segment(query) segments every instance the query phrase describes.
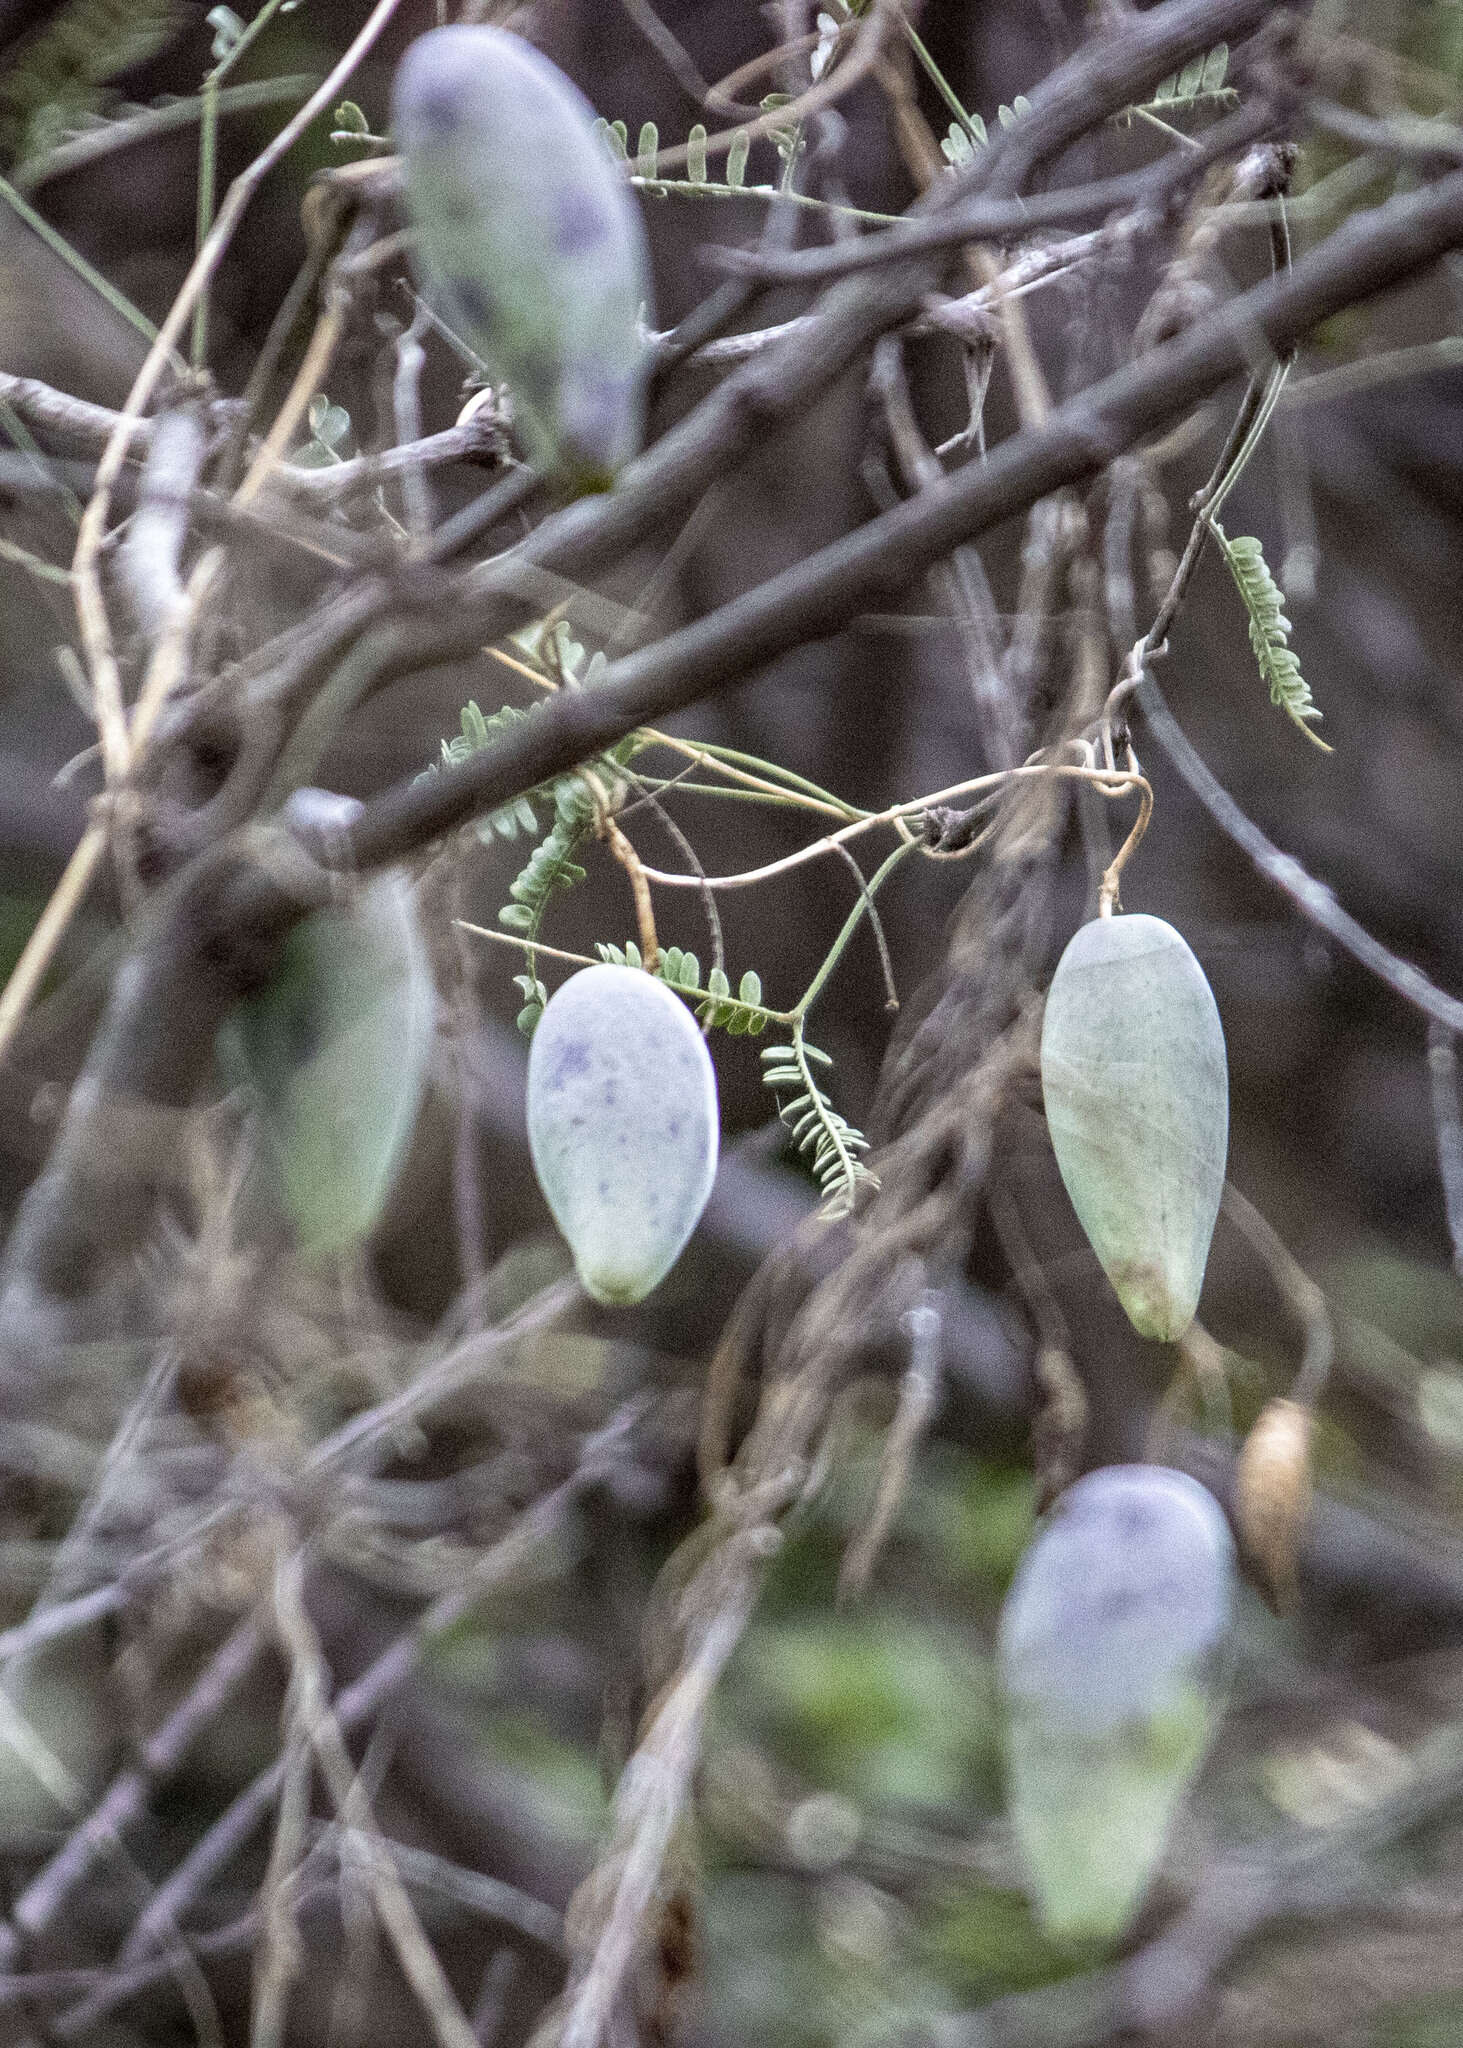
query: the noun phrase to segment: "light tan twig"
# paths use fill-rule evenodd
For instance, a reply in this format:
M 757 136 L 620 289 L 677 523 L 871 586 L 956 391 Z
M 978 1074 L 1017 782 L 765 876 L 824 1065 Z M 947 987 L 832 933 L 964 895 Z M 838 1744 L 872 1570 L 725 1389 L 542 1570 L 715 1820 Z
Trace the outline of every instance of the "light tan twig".
M 343 329 L 344 311 L 338 292 L 331 291 L 327 297 L 290 390 L 234 498 L 234 503 L 244 507 L 255 499 L 281 459 L 329 369 Z
M 298 1658 L 293 1658 L 284 1709 L 283 1774 L 271 1853 L 259 1894 L 264 1927 L 254 1961 L 250 2048 L 279 2048 L 284 2036 L 288 1991 L 300 1972 L 303 1956 L 297 1921 L 297 1876 L 306 1851 L 313 1767 L 305 1688 Z M 298 1554 L 282 1554 L 275 1565 L 275 1620 L 288 1655 L 292 1649 L 290 1596 L 286 1578 L 299 1572 Z
M 605 812 L 602 825 L 603 835 L 616 859 L 625 870 L 631 887 L 643 964 L 648 972 L 654 973 L 659 963 L 660 951 L 647 872 L 633 846 L 610 814 Z
M 1277 1287 L 1302 1329 L 1304 1344 L 1302 1360 L 1292 1390 L 1294 1401 L 1312 1407 L 1323 1392 L 1334 1356 L 1335 1334 L 1329 1305 L 1323 1291 L 1302 1268 L 1268 1220 L 1227 1180 L 1222 1193 L 1222 1210 L 1266 1264 Z
M 338 1718 L 330 1705 L 330 1678 L 318 1637 L 303 1602 L 303 1553 L 297 1550 L 282 1564 L 276 1583 L 276 1612 L 282 1636 L 292 1661 L 292 1686 L 298 1689 L 299 1715 L 344 1828 L 364 1836 L 368 1854 L 365 1867 L 375 1909 L 395 1949 L 401 1968 L 427 2015 L 440 2048 L 480 2048 L 399 1876 L 346 1746 Z M 255 2048 L 266 2048 L 256 2035 Z
M 46 973 L 57 948 L 88 891 L 107 844 L 106 826 L 94 819 L 73 852 L 54 891 L 32 931 L 0 995 L 0 1061 L 4 1057 Z
M 845 1554 L 839 1575 L 837 1596 L 840 1601 L 860 1595 L 865 1588 L 906 1491 L 915 1453 L 938 1408 L 942 1381 L 940 1314 L 930 1298 L 908 1311 L 904 1319 L 909 1345 L 909 1364 L 902 1379 L 895 1414 L 884 1441 L 875 1497 L 869 1516 Z
M 327 110 L 397 10 L 401 0 L 378 0 L 364 24 L 320 86 L 231 185 L 127 397 L 101 457 L 93 491 L 82 520 L 73 565 L 79 626 L 97 703 L 98 728 L 109 781 L 124 771 L 126 736 L 121 679 L 102 590 L 99 564 L 115 485 L 138 421 L 155 393 L 196 303 L 205 291 L 258 187 L 319 114 Z
M 1082 780 L 1112 799 L 1138 791 L 1145 807 L 1139 816 L 1145 830 L 1152 807 L 1151 789 L 1137 769 L 1057 763 L 1034 762 L 980 776 L 858 818 L 834 832 L 759 868 L 725 876 L 702 876 L 672 873 L 643 865 L 644 875 L 656 885 L 685 888 L 743 888 L 771 880 L 806 862 L 833 851 L 870 829 L 892 826 L 898 829 L 933 809 L 969 795 L 998 790 L 1013 781 L 1053 777 Z M 1136 827 L 1115 863 L 1119 870 L 1143 834 Z

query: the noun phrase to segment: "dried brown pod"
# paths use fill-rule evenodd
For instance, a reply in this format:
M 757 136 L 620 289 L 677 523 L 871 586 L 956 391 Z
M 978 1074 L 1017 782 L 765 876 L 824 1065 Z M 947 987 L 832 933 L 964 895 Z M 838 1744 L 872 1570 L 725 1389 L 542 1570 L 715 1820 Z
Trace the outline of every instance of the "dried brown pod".
M 1277 1612 L 1288 1612 L 1296 1601 L 1298 1549 L 1311 1504 L 1311 1443 L 1314 1419 L 1311 1409 L 1293 1400 L 1276 1397 L 1263 1407 L 1242 1448 L 1236 1472 L 1235 1511 L 1243 1551 L 1267 1600 Z

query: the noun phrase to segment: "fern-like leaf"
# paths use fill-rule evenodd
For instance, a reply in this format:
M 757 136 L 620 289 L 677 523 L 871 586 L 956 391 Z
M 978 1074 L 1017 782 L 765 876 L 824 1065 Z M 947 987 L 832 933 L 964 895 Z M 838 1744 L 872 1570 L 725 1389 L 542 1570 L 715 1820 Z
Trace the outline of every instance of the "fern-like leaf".
M 513 976 L 513 981 L 524 997 L 524 1003 L 515 1020 L 518 1029 L 526 1036 L 531 1037 L 548 1003 L 549 993 L 546 986 L 536 975 L 527 973 Z
M 459 734 L 440 742 L 440 765 L 453 765 L 464 761 L 491 744 L 497 738 L 532 714 L 517 707 L 505 706 L 490 717 L 485 717 L 476 702 L 470 699 L 461 709 Z M 475 821 L 475 829 L 484 843 L 490 844 L 495 837 L 515 842 L 521 831 L 536 838 L 542 826 L 534 802 L 552 802 L 552 786 L 512 800 L 509 804 Z M 431 767 L 423 773 L 430 776 L 436 769 Z
M 1238 94 L 1225 84 L 1228 67 L 1229 53 L 1227 44 L 1221 42 L 1205 54 L 1195 58 L 1179 72 L 1163 80 L 1154 89 L 1151 101 L 1146 104 L 1150 110 L 1181 111 L 1203 102 L 1227 105 L 1237 103 Z
M 1135 118 L 1163 118 L 1202 107 L 1222 109 L 1238 105 L 1240 95 L 1225 82 L 1228 70 L 1229 52 L 1227 44 L 1220 43 L 1159 83 L 1147 101 L 1125 108 L 1113 118 L 1118 125 L 1131 127 Z
M 849 1214 L 863 1188 L 877 1185 L 877 1178 L 861 1159 L 870 1142 L 837 1111 L 814 1072 L 815 1066 L 827 1070 L 833 1064 L 829 1055 L 807 1042 L 800 1029 L 795 1029 L 790 1044 L 770 1046 L 761 1055 L 764 1085 L 779 1093 L 779 1116 L 792 1134 L 794 1146 L 809 1164 L 823 1195 L 823 1213 L 831 1218 Z
M 966 116 L 968 128 L 957 121 L 950 124 L 946 135 L 940 142 L 941 153 L 952 170 L 959 171 L 972 162 L 977 151 L 988 146 L 988 130 L 980 114 L 971 113 Z M 1025 95 L 1017 94 L 1010 105 L 1002 103 L 997 109 L 997 119 L 1001 128 L 1009 128 L 1030 110 L 1030 102 Z
M 723 970 L 714 967 L 708 978 L 706 996 L 697 1009 L 703 1020 L 734 1035 L 760 1035 L 769 1019 L 761 1012 L 762 988 L 759 976 L 751 970 L 744 974 L 734 996 L 728 978 Z
M 55 145 L 81 121 L 102 110 L 106 82 L 153 57 L 182 29 L 187 15 L 177 0 L 70 0 L 22 42 L 7 63 L 0 85 L 0 152 L 11 161 L 28 159 Z
M 583 786 L 569 778 L 562 778 L 555 787 L 555 822 L 509 887 L 510 902 L 499 909 L 499 922 L 529 939 L 536 937 L 549 902 L 556 892 L 569 889 L 585 877 L 585 869 L 571 857 L 590 828 L 593 816 L 593 800 Z
M 601 117 L 594 124 L 594 131 L 616 163 L 625 164 L 628 159 L 628 125 L 622 120 L 609 121 Z
M 1228 537 L 1217 520 L 1209 523 L 1247 611 L 1250 640 L 1262 678 L 1268 685 L 1272 703 L 1283 710 L 1302 733 L 1322 751 L 1332 751 L 1312 728 L 1311 721 L 1319 721 L 1323 716 L 1302 673 L 1299 658 L 1287 643 L 1292 624 L 1284 612 L 1284 597 L 1266 562 L 1260 541 L 1252 536 Z

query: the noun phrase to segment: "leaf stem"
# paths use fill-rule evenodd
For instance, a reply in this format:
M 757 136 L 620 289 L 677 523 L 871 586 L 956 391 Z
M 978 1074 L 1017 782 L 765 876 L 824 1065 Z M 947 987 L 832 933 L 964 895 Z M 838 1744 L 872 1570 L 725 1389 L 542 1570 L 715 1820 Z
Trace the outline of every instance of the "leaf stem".
M 865 914 L 869 910 L 873 896 L 892 872 L 920 843 L 917 839 L 903 841 L 892 850 L 864 885 L 859 898 L 803 995 L 794 1007 L 793 1016 L 800 1019 L 805 1018 L 830 978 Z

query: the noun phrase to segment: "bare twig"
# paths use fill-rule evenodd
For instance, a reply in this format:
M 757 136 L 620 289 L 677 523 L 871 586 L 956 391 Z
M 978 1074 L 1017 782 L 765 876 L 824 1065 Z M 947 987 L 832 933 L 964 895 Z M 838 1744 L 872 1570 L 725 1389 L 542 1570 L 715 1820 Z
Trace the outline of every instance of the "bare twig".
M 99 731 L 109 774 L 120 773 L 125 750 L 121 681 L 100 583 L 99 560 L 110 510 L 112 492 L 134 430 L 171 360 L 173 351 L 260 184 L 320 113 L 326 110 L 387 25 L 400 0 L 380 0 L 320 86 L 233 182 L 143 365 L 103 451 L 92 496 L 81 525 L 73 567 L 76 584 L 78 617 L 97 701 Z
M 1454 1270 L 1463 1278 L 1463 1120 L 1459 1106 L 1459 1083 L 1455 1032 L 1435 1017 L 1429 1022 L 1428 1059 L 1440 1178 L 1443 1190 L 1445 1215 L 1452 1247 Z
M 1302 1328 L 1304 1348 L 1301 1364 L 1291 1394 L 1298 1403 L 1313 1405 L 1324 1391 L 1335 1353 L 1335 1332 L 1327 1296 L 1302 1268 L 1268 1221 L 1229 1180 L 1225 1182 L 1221 1203 L 1225 1213 L 1267 1265 L 1278 1288 Z
M 292 1687 L 303 1732 L 313 1750 L 347 1836 L 363 1835 L 369 1855 L 368 1878 L 373 1901 L 405 1975 L 425 2013 L 439 2048 L 480 2048 L 418 1918 L 401 1877 L 385 1848 L 370 1802 L 346 1748 L 340 1723 L 329 1702 L 330 1678 L 319 1640 L 303 1604 L 303 1559 L 297 1550 L 283 1564 L 276 1583 L 276 1614 L 292 1663 Z M 284 1846 L 278 1861 L 290 1869 L 298 1858 L 298 1838 Z M 256 2029 L 255 2048 L 273 2048 L 279 2025 L 272 2036 Z M 282 1807 L 277 1845 L 288 1822 Z M 282 1790 L 289 1790 L 292 1774 L 287 1772 Z M 304 1814 L 298 1814 L 299 1834 L 302 1838 Z
M 907 1312 L 904 1321 L 908 1334 L 910 1363 L 900 1385 L 896 1410 L 883 1447 L 874 1502 L 867 1519 L 845 1554 L 839 1573 L 838 1593 L 840 1598 L 856 1597 L 864 1591 L 907 1488 L 914 1457 L 938 1407 L 942 1381 L 939 1313 L 932 1300 L 926 1300 Z
M 584 1487 L 598 1483 L 639 1413 L 639 1404 L 631 1404 L 583 1444 L 579 1464 L 571 1475 L 529 1507 L 469 1569 L 463 1583 L 434 1602 L 412 1628 L 399 1637 L 336 1697 L 334 1712 L 340 1731 L 347 1734 L 370 1719 L 412 1673 L 426 1644 L 456 1623 L 492 1590 L 512 1580 L 548 1544 L 558 1539 L 566 1514 Z M 221 1869 L 241 1850 L 271 1810 L 282 1783 L 284 1763 L 278 1759 L 240 1794 L 161 1886 L 124 1945 L 116 1978 L 102 1983 L 54 2023 L 60 2038 L 80 2038 L 126 1996 L 127 1971 L 143 1959 Z
M 8 1925 L 0 1930 L 0 1971 L 12 1969 L 22 1941 L 43 1936 L 77 1885 L 85 1879 L 95 1861 L 117 1842 L 143 1812 L 152 1784 L 174 1772 L 197 1736 L 220 1712 L 253 1665 L 262 1647 L 263 1630 L 252 1616 L 238 1625 L 182 1700 L 145 1744 L 138 1765 L 121 1774 L 15 1901 Z
M 1149 726 L 1163 751 L 1221 830 L 1247 855 L 1262 878 L 1281 892 L 1304 916 L 1405 1001 L 1448 1032 L 1463 1031 L 1463 1001 L 1438 988 L 1421 970 L 1393 953 L 1338 904 L 1330 887 L 1312 877 L 1294 857 L 1279 850 L 1238 806 L 1183 734 L 1151 676 L 1145 674 L 1137 693 Z

